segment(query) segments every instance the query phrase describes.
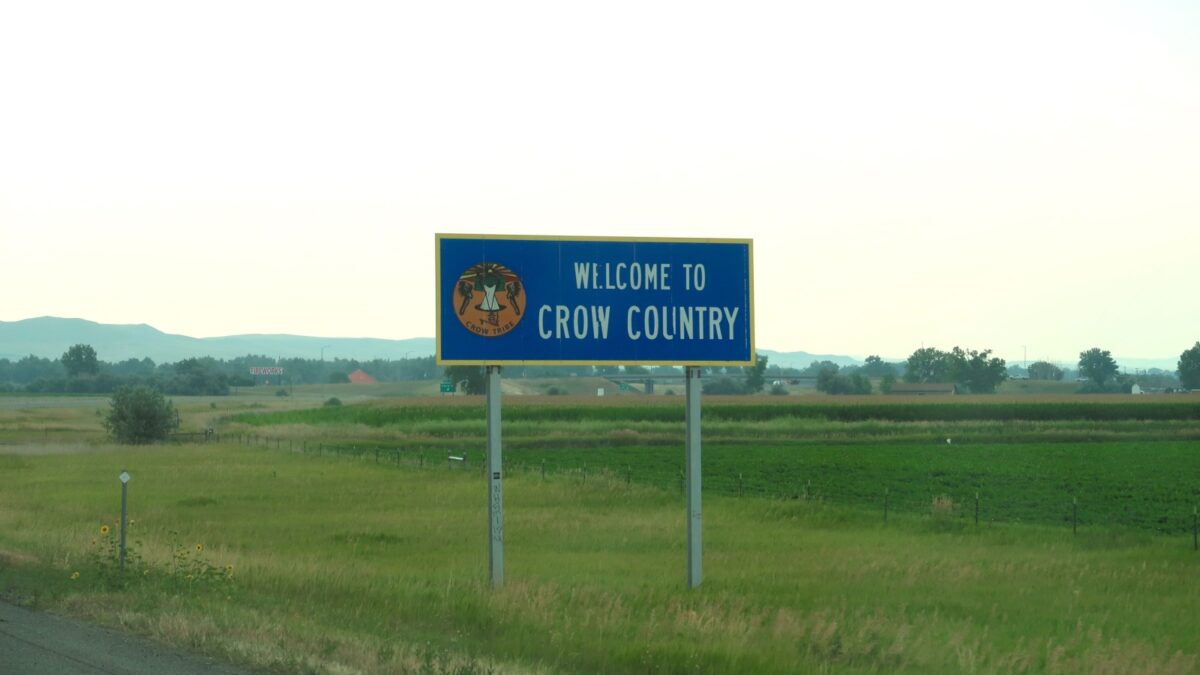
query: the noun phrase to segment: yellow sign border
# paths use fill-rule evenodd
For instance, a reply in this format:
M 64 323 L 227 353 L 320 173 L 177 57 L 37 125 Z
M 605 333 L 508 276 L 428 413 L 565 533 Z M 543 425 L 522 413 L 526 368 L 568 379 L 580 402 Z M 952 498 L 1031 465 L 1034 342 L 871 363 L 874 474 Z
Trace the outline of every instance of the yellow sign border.
M 521 235 L 465 234 L 459 233 L 435 233 L 435 278 L 436 342 L 435 361 L 437 365 L 452 366 L 456 365 L 503 366 L 530 365 L 564 366 L 587 365 L 685 366 L 737 366 L 750 367 L 756 364 L 754 273 L 753 240 L 740 238 L 693 238 L 647 237 Z M 440 251 L 441 239 L 483 239 L 506 240 L 627 242 L 642 243 L 703 243 L 744 244 L 748 247 L 750 324 L 750 361 L 695 361 L 661 360 L 617 362 L 613 361 L 578 360 L 446 360 L 442 358 L 442 323 L 440 294 L 442 286 Z

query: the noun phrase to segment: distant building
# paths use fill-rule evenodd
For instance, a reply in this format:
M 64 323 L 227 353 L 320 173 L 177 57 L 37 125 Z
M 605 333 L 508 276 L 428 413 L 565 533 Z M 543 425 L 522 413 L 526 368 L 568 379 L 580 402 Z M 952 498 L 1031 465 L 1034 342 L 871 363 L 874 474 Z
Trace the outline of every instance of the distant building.
M 362 369 L 358 369 L 348 375 L 349 382 L 356 384 L 376 384 L 377 380 L 365 372 Z
M 955 384 L 951 383 L 909 383 L 897 382 L 893 384 L 889 393 L 892 395 L 954 395 L 959 393 Z

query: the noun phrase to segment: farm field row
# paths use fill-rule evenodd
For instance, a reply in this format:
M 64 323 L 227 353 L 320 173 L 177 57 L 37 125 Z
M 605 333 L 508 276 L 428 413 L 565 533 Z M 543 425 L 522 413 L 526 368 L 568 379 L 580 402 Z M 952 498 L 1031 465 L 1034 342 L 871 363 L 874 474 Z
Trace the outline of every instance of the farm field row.
M 1009 420 L 1046 421 L 1185 420 L 1200 421 L 1200 395 L 1159 396 L 1100 395 L 1087 397 L 1069 396 L 908 397 L 832 396 L 813 397 L 727 396 L 705 397 L 703 407 L 705 420 L 762 422 L 782 418 L 816 418 L 840 421 L 924 421 Z M 683 397 L 616 397 L 516 396 L 504 398 L 505 419 L 536 421 L 668 421 L 683 420 Z M 265 419 L 269 422 L 288 421 L 319 423 L 351 422 L 377 426 L 433 418 L 466 420 L 478 418 L 483 405 L 482 397 L 457 397 L 384 400 L 361 405 L 299 410 Z

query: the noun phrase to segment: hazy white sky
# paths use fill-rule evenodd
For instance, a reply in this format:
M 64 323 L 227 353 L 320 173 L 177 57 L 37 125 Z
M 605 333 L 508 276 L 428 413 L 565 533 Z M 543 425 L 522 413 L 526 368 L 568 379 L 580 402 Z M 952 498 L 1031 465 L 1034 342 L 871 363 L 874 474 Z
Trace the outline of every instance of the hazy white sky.
M 166 331 L 201 336 L 256 332 L 401 338 L 434 334 L 433 237 L 435 232 L 597 235 L 752 237 L 755 242 L 758 347 L 783 350 L 904 356 L 919 346 L 993 348 L 1000 356 L 1071 360 L 1093 345 L 1123 356 L 1174 356 L 1200 338 L 1200 6 L 1193 2 L 1038 2 L 726 3 L 583 3 L 12 2 L 0 8 L 0 321 L 51 315 L 153 325 Z

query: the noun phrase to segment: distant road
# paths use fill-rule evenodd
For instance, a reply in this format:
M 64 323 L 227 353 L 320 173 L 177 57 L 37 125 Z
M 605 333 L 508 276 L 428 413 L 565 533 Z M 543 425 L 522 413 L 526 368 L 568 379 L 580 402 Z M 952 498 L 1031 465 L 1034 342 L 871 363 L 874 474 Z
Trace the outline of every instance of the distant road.
M 30 611 L 0 601 L 0 675 L 249 675 L 250 671 L 240 669 L 214 660 L 161 646 L 147 640 L 45 613 Z

